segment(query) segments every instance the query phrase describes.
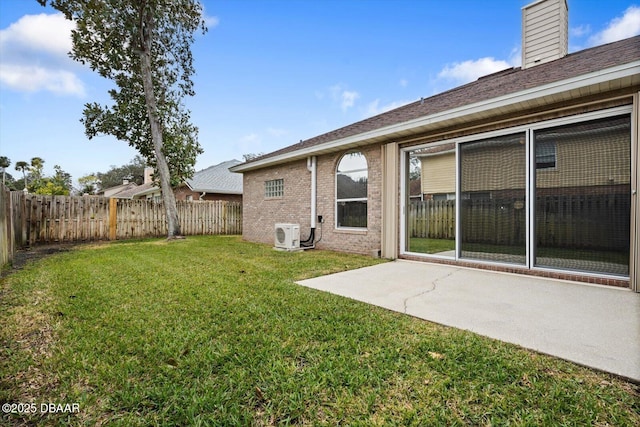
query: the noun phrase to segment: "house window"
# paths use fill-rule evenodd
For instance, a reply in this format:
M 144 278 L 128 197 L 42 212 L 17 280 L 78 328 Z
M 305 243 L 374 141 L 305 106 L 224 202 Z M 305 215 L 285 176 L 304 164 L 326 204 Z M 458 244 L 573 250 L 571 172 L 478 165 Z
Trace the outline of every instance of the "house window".
M 344 155 L 339 162 L 336 172 L 336 226 L 339 228 L 367 228 L 367 201 L 368 171 L 366 157 L 360 152 L 349 152 Z
M 444 201 L 455 200 L 455 193 L 442 193 L 438 194 L 433 194 L 431 198 L 435 201 Z
M 556 167 L 557 150 L 555 141 L 540 141 L 535 144 L 536 165 L 536 169 L 551 169 Z
M 282 197 L 284 193 L 284 184 L 283 179 L 277 179 L 273 180 L 265 181 L 265 198 L 275 198 Z

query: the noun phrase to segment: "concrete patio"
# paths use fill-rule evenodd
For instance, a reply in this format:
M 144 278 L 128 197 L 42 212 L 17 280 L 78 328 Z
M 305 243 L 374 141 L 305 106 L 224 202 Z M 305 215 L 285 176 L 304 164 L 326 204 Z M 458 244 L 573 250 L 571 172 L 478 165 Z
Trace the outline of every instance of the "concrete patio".
M 398 260 L 393 262 L 297 282 L 301 285 L 333 293 L 441 324 L 467 330 L 627 378 L 640 383 L 640 294 L 624 289 L 436 264 Z

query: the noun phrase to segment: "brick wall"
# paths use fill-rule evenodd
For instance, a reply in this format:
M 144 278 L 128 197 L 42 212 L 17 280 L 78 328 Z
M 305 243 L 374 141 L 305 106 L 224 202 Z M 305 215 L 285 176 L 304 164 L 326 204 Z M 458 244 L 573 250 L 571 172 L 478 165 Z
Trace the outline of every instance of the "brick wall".
M 250 241 L 274 244 L 274 223 L 300 223 L 301 240 L 308 238 L 310 227 L 310 215 L 311 173 L 307 168 L 306 159 L 286 164 L 244 173 L 243 182 L 244 193 L 243 222 L 243 238 Z M 380 145 L 361 149 L 368 162 L 368 226 L 366 230 L 353 230 L 335 229 L 335 173 L 337 164 L 344 152 L 318 156 L 317 165 L 317 203 L 316 214 L 324 217 L 324 223 L 316 225 L 316 241 L 320 236 L 320 231 L 322 227 L 322 239 L 317 245 L 317 249 L 324 249 L 367 254 L 380 249 L 381 229 L 381 189 L 382 183 L 381 150 Z M 284 195 L 279 198 L 266 199 L 264 195 L 265 191 L 265 180 L 284 179 Z

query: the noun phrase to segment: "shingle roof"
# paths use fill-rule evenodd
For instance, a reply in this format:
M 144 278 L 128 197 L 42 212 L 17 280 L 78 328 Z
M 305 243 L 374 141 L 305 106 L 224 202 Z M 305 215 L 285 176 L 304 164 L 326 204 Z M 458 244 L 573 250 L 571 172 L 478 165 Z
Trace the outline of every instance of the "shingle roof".
M 138 186 L 135 182 L 131 182 L 126 184 L 122 184 L 104 189 L 99 194 L 105 195 L 105 197 L 109 197 L 110 195 L 118 193 Z
M 149 183 L 146 183 L 128 188 L 111 195 L 110 197 L 118 198 L 123 199 L 132 199 L 136 196 L 147 193 L 160 190 L 160 188 L 156 186 L 153 182 Z
M 500 97 L 506 95 L 595 72 L 620 65 L 627 64 L 640 59 L 640 35 L 631 38 L 587 49 L 570 54 L 560 59 L 525 69 L 513 68 L 482 77 L 475 81 L 439 94 L 403 106 L 312 138 L 267 154 L 246 163 L 247 164 L 300 150 L 306 150 L 318 145 L 416 119 L 467 105 Z
M 240 164 L 240 161 L 233 159 L 207 168 L 200 171 L 196 172 L 192 178 L 187 180 L 186 183 L 192 191 L 212 193 L 235 194 L 242 194 L 243 188 L 243 181 L 242 174 L 236 173 L 229 171 L 230 167 Z

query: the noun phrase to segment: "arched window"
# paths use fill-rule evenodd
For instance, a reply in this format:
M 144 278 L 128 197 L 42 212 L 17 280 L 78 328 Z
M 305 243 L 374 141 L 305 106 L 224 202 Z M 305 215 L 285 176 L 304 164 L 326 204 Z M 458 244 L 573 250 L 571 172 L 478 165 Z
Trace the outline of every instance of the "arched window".
M 360 152 L 347 152 L 340 160 L 337 167 L 336 176 L 336 226 L 339 228 L 367 228 L 367 201 L 368 171 L 366 157 Z

